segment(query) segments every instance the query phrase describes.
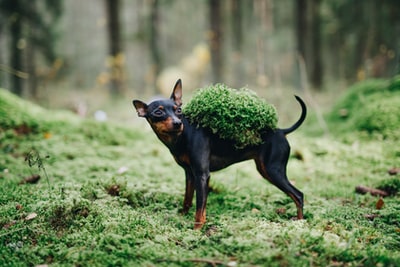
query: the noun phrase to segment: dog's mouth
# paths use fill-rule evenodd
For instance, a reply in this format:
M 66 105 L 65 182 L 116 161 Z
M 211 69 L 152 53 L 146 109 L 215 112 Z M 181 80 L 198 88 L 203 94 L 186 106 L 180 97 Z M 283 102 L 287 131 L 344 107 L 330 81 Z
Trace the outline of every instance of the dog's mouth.
M 165 131 L 164 132 L 164 133 L 169 134 L 173 134 L 178 135 L 182 133 L 183 129 L 183 125 L 180 125 L 177 129 L 174 125 L 174 127 L 169 129 Z
M 167 123 L 163 122 L 165 123 L 157 123 L 152 125 L 155 131 L 164 135 L 168 135 L 175 136 L 180 135 L 183 131 L 183 124 L 181 123 L 172 123 L 174 124 Z
M 174 133 L 181 133 L 183 130 L 183 123 L 179 120 L 180 121 L 175 121 L 171 123 L 170 123 L 168 128 L 169 132 Z

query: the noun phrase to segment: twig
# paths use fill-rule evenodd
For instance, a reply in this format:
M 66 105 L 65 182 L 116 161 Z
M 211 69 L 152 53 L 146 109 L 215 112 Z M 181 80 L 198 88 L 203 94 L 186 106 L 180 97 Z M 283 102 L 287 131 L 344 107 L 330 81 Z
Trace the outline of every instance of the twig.
M 225 263 L 223 261 L 207 259 L 193 258 L 195 259 L 187 259 L 182 261 L 187 261 L 197 263 L 207 263 L 213 265 L 211 266 L 224 265 Z
M 6 65 L 2 64 L 0 64 L 0 70 L 16 76 L 22 79 L 27 79 L 29 78 L 29 74 L 25 72 L 20 71 L 12 68 Z
M 198 258 L 195 258 L 191 259 L 182 259 L 178 260 L 166 259 L 160 259 L 157 261 L 161 262 L 165 262 L 169 261 L 176 262 L 185 262 L 202 263 L 206 263 L 212 265 L 212 266 L 223 265 L 227 266 L 227 265 L 224 261 L 218 260 L 206 259 Z
M 385 191 L 377 189 L 364 186 L 360 185 L 358 187 L 357 185 L 355 189 L 356 193 L 363 194 L 369 193 L 373 196 L 380 196 L 385 197 L 389 195 L 389 193 Z
M 33 166 L 37 165 L 39 171 L 43 171 L 43 172 L 45 175 L 49 190 L 50 197 L 51 195 L 51 189 L 50 180 L 46 170 L 43 163 L 43 159 L 42 158 L 37 150 L 33 149 L 27 155 L 25 159 L 28 163 L 29 167 L 33 167 Z M 48 158 L 48 156 L 45 157 Z
M 18 228 L 9 230 L 8 230 L 1 234 L 0 233 L 0 238 L 2 238 L 4 237 L 12 234 L 18 232 L 25 230 L 36 231 L 32 229 L 28 226 L 30 225 L 25 225 Z M 37 228 L 37 226 L 45 225 L 47 223 L 37 223 L 33 225 Z

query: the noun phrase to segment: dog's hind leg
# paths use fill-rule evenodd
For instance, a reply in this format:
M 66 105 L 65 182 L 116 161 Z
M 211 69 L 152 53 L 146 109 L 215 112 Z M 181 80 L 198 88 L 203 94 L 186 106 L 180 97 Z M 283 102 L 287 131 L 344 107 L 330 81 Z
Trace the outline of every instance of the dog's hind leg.
M 293 186 L 288 179 L 286 173 L 286 167 L 289 155 L 290 149 L 286 139 L 284 140 L 287 142 L 278 142 L 278 147 L 271 145 L 268 149 L 268 153 L 260 153 L 259 157 L 255 160 L 257 167 L 257 169 L 261 175 L 285 193 L 293 200 L 296 206 L 297 210 L 297 219 L 303 219 L 303 193 Z

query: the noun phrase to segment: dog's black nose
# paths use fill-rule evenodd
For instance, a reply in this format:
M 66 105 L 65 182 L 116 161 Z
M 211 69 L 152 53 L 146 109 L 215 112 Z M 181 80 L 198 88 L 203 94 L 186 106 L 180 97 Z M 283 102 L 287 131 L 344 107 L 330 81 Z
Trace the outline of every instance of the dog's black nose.
M 180 120 L 176 120 L 178 121 L 174 121 L 173 124 L 174 129 L 179 129 L 181 127 L 182 123 Z

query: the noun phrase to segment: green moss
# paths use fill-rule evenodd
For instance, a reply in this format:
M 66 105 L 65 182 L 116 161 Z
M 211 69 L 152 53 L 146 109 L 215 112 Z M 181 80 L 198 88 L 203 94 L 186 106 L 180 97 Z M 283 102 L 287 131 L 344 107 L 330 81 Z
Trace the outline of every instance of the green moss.
M 0 266 L 36 266 L 40 265 L 63 266 L 187 266 L 213 264 L 247 266 L 308 266 L 311 262 L 316 266 L 398 266 L 400 259 L 399 245 L 400 197 L 398 193 L 384 199 L 385 204 L 381 210 L 376 209 L 377 198 L 368 194 L 356 195 L 353 188 L 361 183 L 370 186 L 383 185 L 387 169 L 398 166 L 400 152 L 397 141 L 390 139 L 383 141 L 371 139 L 359 140 L 357 149 L 330 137 L 313 138 L 303 134 L 295 135 L 296 150 L 303 152 L 307 160 L 291 160 L 288 176 L 297 184 L 306 196 L 305 215 L 307 220 L 293 221 L 289 219 L 296 214 L 296 208 L 291 199 L 259 177 L 253 162 L 244 162 L 212 174 L 211 183 L 214 190 L 209 194 L 207 223 L 202 231 L 193 231 L 195 207 L 185 216 L 179 215 L 185 186 L 182 169 L 176 164 L 168 151 L 148 129 L 144 130 L 141 124 L 130 126 L 84 120 L 64 112 L 55 113 L 43 109 L 45 114 L 34 118 L 42 129 L 44 123 L 50 126 L 51 138 L 43 138 L 42 134 L 20 135 L 10 134 L 0 142 Z M 43 170 L 36 165 L 30 167 L 25 159 L 33 147 L 43 158 L 43 165 L 49 177 L 49 186 Z M 43 177 L 35 184 L 19 184 L 22 178 L 38 173 Z M 395 176 L 384 184 L 384 189 L 398 190 L 398 177 Z M 128 102 L 123 108 L 131 110 Z M 15 115 L 22 110 L 16 108 Z M 37 216 L 28 220 L 33 213 Z M 28 115 L 34 113 L 27 109 Z
M 400 92 L 400 75 L 398 75 L 392 78 L 388 87 L 388 90 L 391 91 L 396 92 L 394 91 Z
M 397 76 L 390 80 L 371 80 L 359 83 L 349 88 L 347 93 L 340 99 L 329 116 L 329 121 L 335 127 L 330 127 L 335 131 L 342 133 L 358 131 L 374 135 L 381 135 L 383 138 L 400 139 L 400 133 L 397 126 L 400 125 L 400 96 L 400 76 Z
M 267 129 L 275 129 L 277 124 L 278 118 L 275 107 L 267 103 L 258 97 L 253 91 L 244 88 L 240 89 L 232 89 L 223 84 L 216 84 L 197 91 L 191 100 L 184 108 L 184 113 L 190 122 L 209 129 L 214 133 L 218 134 L 222 139 L 234 140 L 237 148 L 242 148 L 248 145 L 256 145 L 262 143 L 261 132 Z
M 348 88 L 346 92 L 338 101 L 335 105 L 332 111 L 330 118 L 335 121 L 345 121 L 352 117 L 353 115 L 358 113 L 367 103 L 370 97 L 384 91 L 388 83 L 384 80 L 370 80 L 358 83 Z
M 0 132 L 12 129 L 19 133 L 27 134 L 28 133 L 37 133 L 47 131 L 50 129 L 65 127 L 65 124 L 75 124 L 80 122 L 82 119 L 71 112 L 67 111 L 60 111 L 48 110 L 21 98 L 4 89 L 0 88 Z
M 0 129 L 22 129 L 22 127 L 29 129 L 31 131 L 37 131 L 40 124 L 38 118 L 42 117 L 45 112 L 42 108 L 33 104 L 23 100 L 4 89 L 0 89 Z
M 370 103 L 364 111 L 356 116 L 355 117 L 355 125 L 358 130 L 365 131 L 369 133 L 377 133 L 381 134 L 385 138 L 400 138 L 399 128 L 400 122 L 400 96 L 393 96 L 389 98 L 379 99 L 378 101 Z

